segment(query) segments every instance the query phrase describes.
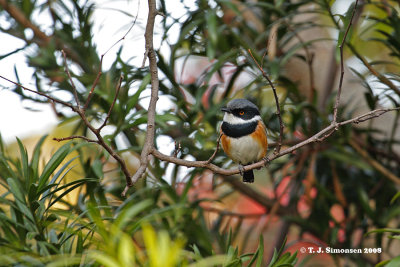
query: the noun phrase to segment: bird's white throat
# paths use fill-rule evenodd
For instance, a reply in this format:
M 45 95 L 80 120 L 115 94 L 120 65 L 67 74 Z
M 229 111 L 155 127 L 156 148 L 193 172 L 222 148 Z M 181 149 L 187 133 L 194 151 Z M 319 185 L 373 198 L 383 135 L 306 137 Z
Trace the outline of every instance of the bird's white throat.
M 252 118 L 248 120 L 245 120 L 243 119 L 233 115 L 233 114 L 226 112 L 225 113 L 223 119 L 223 121 L 228 123 L 231 124 L 242 124 L 251 122 L 256 121 L 260 121 L 262 120 L 260 116 L 258 115 L 257 115 Z

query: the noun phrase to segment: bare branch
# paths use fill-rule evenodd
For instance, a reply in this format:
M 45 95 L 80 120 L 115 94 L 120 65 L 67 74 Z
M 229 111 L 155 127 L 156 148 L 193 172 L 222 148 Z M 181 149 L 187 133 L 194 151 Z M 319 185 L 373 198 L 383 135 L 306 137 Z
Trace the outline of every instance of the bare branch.
M 273 91 L 274 96 L 277 110 L 276 113 L 278 117 L 280 126 L 280 135 L 277 147 L 275 151 L 275 153 L 279 154 L 282 145 L 283 135 L 284 125 L 282 120 L 281 115 L 279 100 L 277 94 L 276 89 L 274 85 L 267 74 L 265 72 L 263 69 L 254 57 L 250 49 L 248 49 L 248 51 L 254 61 L 261 72 L 263 77 L 267 80 Z
M 173 157 L 177 157 L 177 156 L 181 149 L 181 143 L 176 141 L 175 142 L 175 148 L 173 152 Z
M 72 135 L 74 136 L 72 136 L 61 138 L 53 138 L 54 141 L 60 142 L 69 140 L 78 139 L 82 139 L 90 143 L 100 143 L 96 140 L 94 140 L 89 138 L 85 136 Z
M 209 212 L 217 213 L 221 216 L 237 217 L 242 218 L 257 218 L 268 215 L 265 213 L 242 213 L 234 212 L 218 208 L 210 207 L 204 207 L 203 210 Z
M 337 122 L 337 112 L 340 100 L 344 75 L 344 62 L 343 55 L 344 45 L 346 41 L 346 38 L 350 29 L 352 25 L 353 19 L 357 8 L 358 0 L 356 0 L 349 23 L 346 28 L 342 41 L 339 47 L 340 51 L 340 66 L 341 70 L 339 84 L 338 91 L 336 97 L 336 99 L 333 111 L 333 122 Z

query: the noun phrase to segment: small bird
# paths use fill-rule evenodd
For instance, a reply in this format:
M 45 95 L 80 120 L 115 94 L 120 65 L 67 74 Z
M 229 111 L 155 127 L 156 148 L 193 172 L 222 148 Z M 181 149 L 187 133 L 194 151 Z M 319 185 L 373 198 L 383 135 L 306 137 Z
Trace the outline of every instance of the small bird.
M 267 140 L 266 127 L 261 118 L 259 110 L 255 104 L 245 99 L 236 99 L 229 101 L 226 107 L 220 108 L 224 113 L 223 121 L 221 127 L 221 141 L 222 147 L 227 156 L 235 162 L 239 164 L 239 168 L 243 177 L 243 182 L 252 183 L 254 182 L 254 175 L 253 170 L 247 171 L 243 171 L 243 165 L 247 165 L 260 160 L 266 156 L 267 148 L 268 144 Z

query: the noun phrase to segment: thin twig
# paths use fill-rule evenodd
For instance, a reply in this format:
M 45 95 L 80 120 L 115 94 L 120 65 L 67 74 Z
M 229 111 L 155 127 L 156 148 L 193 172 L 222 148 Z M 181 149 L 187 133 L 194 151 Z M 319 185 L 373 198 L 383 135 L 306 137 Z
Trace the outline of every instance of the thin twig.
M 234 212 L 222 209 L 211 207 L 204 207 L 203 210 L 207 212 L 210 212 L 217 213 L 221 216 L 225 216 L 242 218 L 246 219 L 253 218 L 259 218 L 259 217 L 267 215 L 266 213 L 242 213 Z
M 181 148 L 181 143 L 176 141 L 175 142 L 175 148 L 173 152 L 173 157 L 177 157 L 179 152 L 180 152 Z
M 346 207 L 347 205 L 347 201 L 345 196 L 343 192 L 343 187 L 341 181 L 340 183 L 339 174 L 338 176 L 336 165 L 334 161 L 330 161 L 330 167 L 332 175 L 333 185 L 333 189 L 335 193 L 335 195 L 337 199 L 343 207 Z
M 275 151 L 276 154 L 279 154 L 282 144 L 283 136 L 284 125 L 282 120 L 281 115 L 279 100 L 277 94 L 276 89 L 274 85 L 267 74 L 265 72 L 263 69 L 254 57 L 250 49 L 248 49 L 248 51 L 254 61 L 261 72 L 263 77 L 267 80 L 273 91 L 274 96 L 277 110 L 276 113 L 278 117 L 280 126 L 280 133 L 278 145 Z
M 68 67 L 66 54 L 63 49 L 61 52 L 63 56 L 64 61 L 65 71 L 70 81 L 71 87 L 72 85 L 73 93 L 77 107 L 80 108 L 80 102 L 78 96 L 76 87 L 74 83 L 70 72 Z
M 310 88 L 310 92 L 308 96 L 308 102 L 312 102 L 315 96 L 316 89 L 315 86 L 314 76 L 313 65 L 314 55 L 315 54 L 310 51 L 308 46 L 299 33 L 294 29 L 293 29 L 289 23 L 285 21 L 285 24 L 288 29 L 289 30 L 294 34 L 300 43 L 301 43 L 305 53 L 306 57 L 306 61 L 309 71 L 308 71 L 309 76 Z
M 77 109 L 76 111 L 81 118 L 84 123 L 89 129 L 95 135 L 97 139 L 97 143 L 105 149 L 119 164 L 123 173 L 124 173 L 127 185 L 132 186 L 132 184 L 130 178 L 131 175 L 127 167 L 126 163 L 122 157 L 109 145 L 107 143 L 104 139 L 99 130 L 94 127 L 88 120 L 83 109 Z
M 274 199 L 270 199 L 265 196 L 265 194 L 261 193 L 260 192 L 245 184 L 239 179 L 236 178 L 229 175 L 225 176 L 223 176 L 224 181 L 229 183 L 234 189 L 244 195 L 248 196 L 253 200 L 265 207 L 269 209 L 274 205 L 275 201 Z M 287 214 L 289 213 L 285 213 L 285 210 L 279 210 L 281 216 L 282 215 Z
M 101 56 L 100 61 L 100 65 L 98 73 L 96 78 L 89 93 L 87 100 L 83 108 L 85 110 L 86 110 L 88 106 L 93 95 L 94 90 L 97 85 L 100 78 L 102 74 L 102 64 L 104 56 L 115 46 L 122 41 L 125 40 L 126 37 L 132 29 L 136 23 L 138 17 L 140 6 L 140 2 L 142 1 L 138 1 L 138 3 L 137 12 L 134 20 L 126 33 L 117 41 L 106 50 Z
M 91 100 L 92 99 L 94 90 L 97 85 L 102 74 L 102 64 L 104 56 L 104 54 L 103 54 L 100 59 L 99 70 L 96 77 L 95 81 L 94 81 L 90 91 L 89 92 L 87 99 L 83 108 L 84 111 L 86 111 Z
M 340 75 L 338 91 L 336 97 L 336 99 L 333 111 L 333 122 L 337 122 L 337 113 L 340 100 L 344 75 L 344 62 L 343 55 L 344 45 L 346 41 L 346 38 L 350 29 L 352 25 L 353 18 L 355 14 L 357 8 L 358 0 L 356 0 L 349 23 L 346 28 L 342 41 L 339 47 L 340 51 L 340 67 L 341 71 Z
M 146 60 L 148 56 L 149 52 L 147 47 L 146 46 L 143 59 L 141 67 L 142 68 L 146 67 L 145 66 Z
M 274 24 L 272 27 L 270 32 L 271 32 L 266 41 L 265 50 L 260 62 L 261 62 L 261 68 L 264 68 L 263 63 L 264 65 L 265 60 L 264 60 L 268 53 L 268 57 L 271 61 L 276 55 L 277 48 L 277 39 L 276 37 L 279 25 L 278 24 Z M 273 45 L 272 49 L 270 49 L 271 42 Z
M 0 75 L 0 78 L 5 80 L 15 85 L 20 87 L 25 90 L 36 94 L 44 97 L 50 100 L 65 106 L 70 108 L 74 111 L 75 111 L 75 107 L 71 104 L 69 103 L 53 97 L 45 93 L 38 91 L 33 90 L 26 87 L 5 77 Z
M 220 134 L 217 140 L 217 143 L 216 148 L 214 152 L 211 156 L 207 161 L 207 163 L 211 163 L 212 161 L 215 157 L 219 149 L 220 144 L 220 140 L 222 136 L 222 134 Z
M 123 80 L 123 76 L 121 75 L 117 85 L 116 87 L 116 91 L 112 104 L 111 104 L 106 117 L 103 123 L 97 130 L 99 133 L 106 125 L 110 116 L 114 106 L 117 100 L 121 86 Z
M 99 143 L 98 140 L 94 140 L 89 138 L 85 136 L 84 136 L 72 135 L 74 136 L 70 136 L 62 138 L 53 138 L 54 141 L 60 142 L 69 140 L 78 139 L 82 139 L 90 143 Z

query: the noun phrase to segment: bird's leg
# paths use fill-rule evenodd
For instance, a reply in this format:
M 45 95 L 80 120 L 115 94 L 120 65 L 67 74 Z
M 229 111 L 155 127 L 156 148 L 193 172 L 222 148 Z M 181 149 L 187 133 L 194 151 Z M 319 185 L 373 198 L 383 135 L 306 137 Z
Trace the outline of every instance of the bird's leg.
M 242 164 L 241 166 L 240 162 L 238 166 L 239 170 L 239 171 L 242 177 L 244 174 L 244 168 Z

